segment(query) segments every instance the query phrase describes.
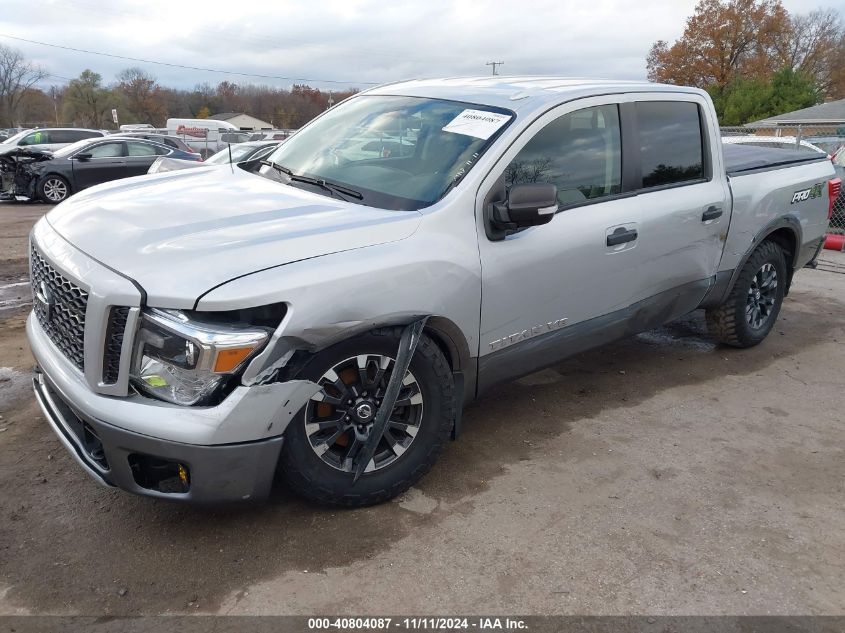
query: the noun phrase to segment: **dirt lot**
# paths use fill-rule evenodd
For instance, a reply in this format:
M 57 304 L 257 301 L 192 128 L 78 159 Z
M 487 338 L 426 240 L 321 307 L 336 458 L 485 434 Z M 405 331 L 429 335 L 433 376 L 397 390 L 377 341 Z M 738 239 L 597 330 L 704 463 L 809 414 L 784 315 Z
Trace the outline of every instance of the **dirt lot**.
M 267 506 L 203 511 L 100 488 L 77 467 L 45 424 L 28 392 L 31 361 L 23 335 L 24 307 L 0 313 L 0 614 L 314 613 L 729 614 L 845 614 L 845 454 L 845 379 L 845 256 L 825 252 L 826 270 L 801 272 L 772 335 L 762 346 L 744 351 L 715 347 L 705 336 L 700 315 L 571 360 L 507 386 L 466 410 L 463 438 L 449 446 L 437 467 L 417 488 L 395 502 L 357 511 L 329 510 L 307 504 L 279 490 Z M 0 204 L 0 286 L 25 274 L 25 235 L 44 207 Z

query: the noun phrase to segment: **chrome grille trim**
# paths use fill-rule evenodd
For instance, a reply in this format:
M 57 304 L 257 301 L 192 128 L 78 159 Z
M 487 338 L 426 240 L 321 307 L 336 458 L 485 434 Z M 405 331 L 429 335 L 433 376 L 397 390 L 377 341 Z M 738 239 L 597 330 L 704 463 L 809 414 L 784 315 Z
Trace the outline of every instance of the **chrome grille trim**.
M 110 311 L 105 337 L 104 348 L 102 382 L 106 385 L 112 385 L 116 383 L 120 376 L 121 359 L 124 336 L 130 311 L 130 307 L 122 306 L 113 306 Z
M 84 337 L 88 300 L 89 294 L 57 270 L 41 255 L 35 247 L 31 245 L 30 258 L 31 283 L 33 294 L 33 308 L 40 325 L 57 348 L 81 371 L 85 371 L 84 354 Z

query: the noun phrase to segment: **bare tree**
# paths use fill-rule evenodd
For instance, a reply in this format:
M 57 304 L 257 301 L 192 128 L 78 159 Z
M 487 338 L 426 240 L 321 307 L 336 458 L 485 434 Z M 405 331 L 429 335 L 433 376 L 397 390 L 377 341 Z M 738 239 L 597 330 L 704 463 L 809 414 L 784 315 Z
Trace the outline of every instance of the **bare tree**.
M 12 127 L 16 122 L 17 113 L 21 100 L 30 88 L 47 76 L 46 70 L 27 61 L 19 50 L 0 44 L 0 121 Z
M 843 31 L 839 13 L 832 9 L 819 9 L 806 14 L 791 16 L 787 36 L 776 48 L 782 66 L 804 73 L 814 79 L 816 84 L 823 93 L 829 93 L 833 81 L 833 77 L 842 60 L 842 52 L 841 43 Z

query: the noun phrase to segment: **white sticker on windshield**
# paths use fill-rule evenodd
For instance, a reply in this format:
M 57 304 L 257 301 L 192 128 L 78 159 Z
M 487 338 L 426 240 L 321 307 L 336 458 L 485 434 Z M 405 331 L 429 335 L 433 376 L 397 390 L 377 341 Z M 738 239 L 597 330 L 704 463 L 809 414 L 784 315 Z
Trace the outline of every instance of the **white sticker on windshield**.
M 510 120 L 511 115 L 497 113 L 470 109 L 465 109 L 442 129 L 443 131 L 471 136 L 486 140 Z

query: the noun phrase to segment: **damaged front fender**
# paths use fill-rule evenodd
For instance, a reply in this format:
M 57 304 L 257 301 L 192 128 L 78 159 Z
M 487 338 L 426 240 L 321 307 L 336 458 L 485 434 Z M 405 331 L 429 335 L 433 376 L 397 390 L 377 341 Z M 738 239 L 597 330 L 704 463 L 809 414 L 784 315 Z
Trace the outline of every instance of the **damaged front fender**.
M 53 158 L 53 153 L 45 150 L 29 150 L 25 148 L 15 147 L 0 152 L 0 195 L 7 198 L 22 198 L 34 199 L 36 196 L 38 180 L 40 176 L 42 163 Z

